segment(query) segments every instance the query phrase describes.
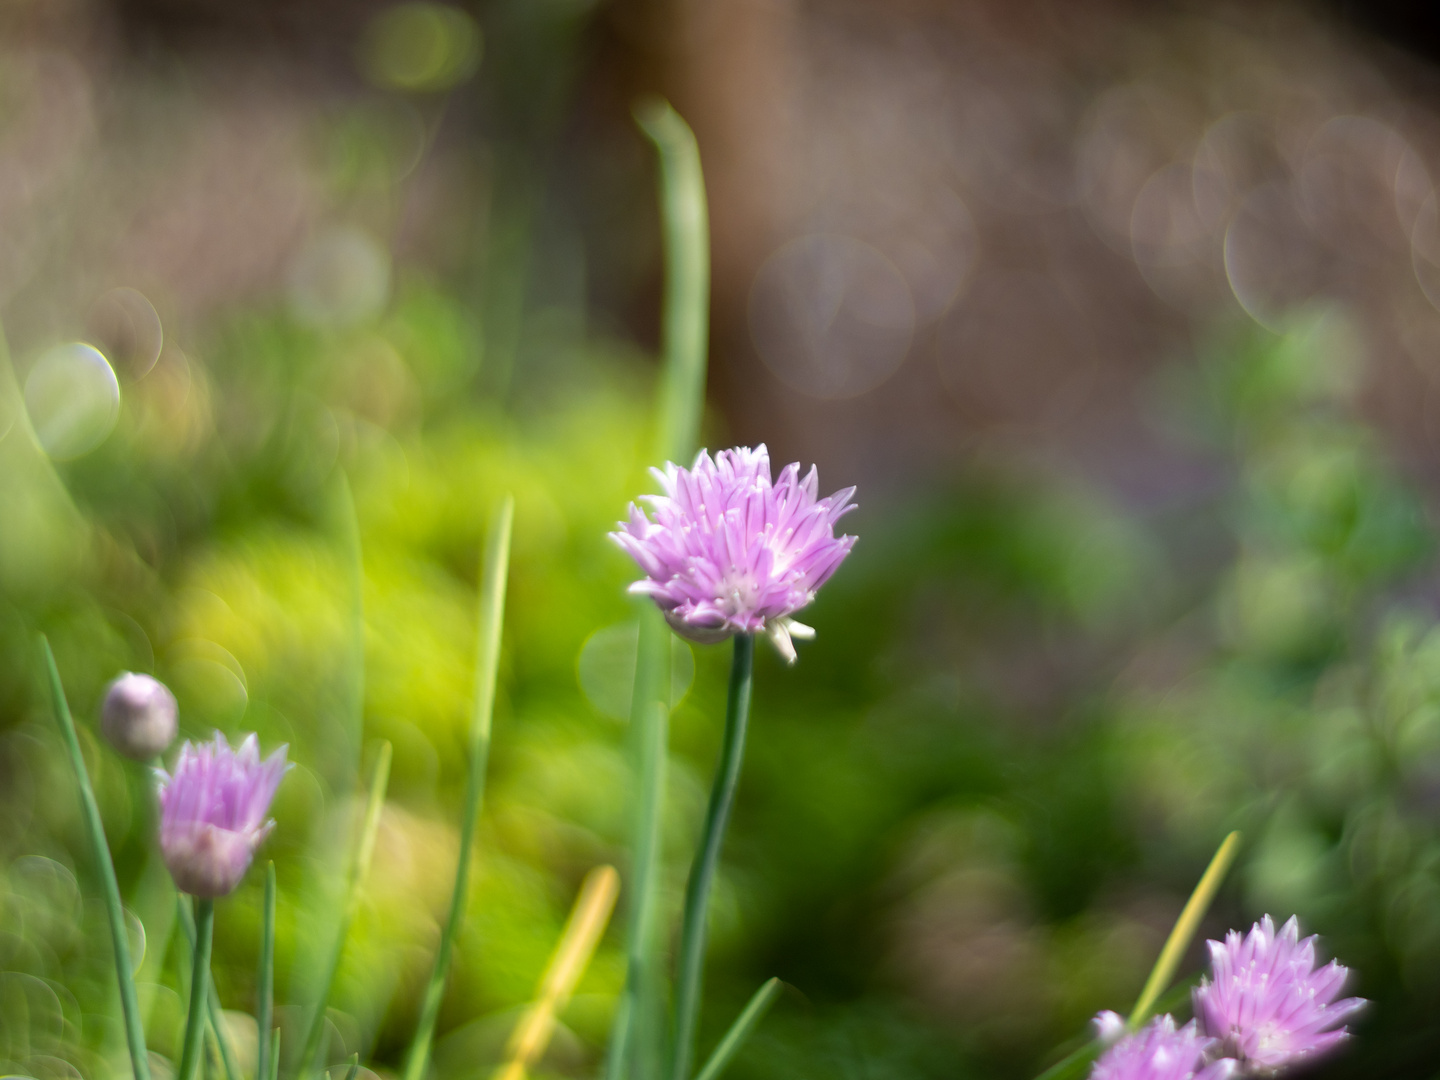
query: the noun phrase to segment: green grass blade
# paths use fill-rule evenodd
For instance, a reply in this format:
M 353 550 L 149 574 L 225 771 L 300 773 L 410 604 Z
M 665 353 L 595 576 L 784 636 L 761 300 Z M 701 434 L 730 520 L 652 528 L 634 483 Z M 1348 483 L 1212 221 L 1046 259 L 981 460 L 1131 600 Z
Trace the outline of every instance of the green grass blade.
M 223 1011 L 215 985 L 207 963 L 207 1009 L 209 1024 L 213 1032 L 220 1060 L 227 1080 L 241 1080 L 227 1030 L 223 1025 Z M 196 941 L 196 927 L 190 910 L 183 895 L 177 895 L 175 906 L 180 924 L 193 958 Z
M 641 613 L 639 646 L 632 699 L 631 726 L 638 789 L 627 894 L 627 982 L 612 1027 L 605 1077 L 612 1080 L 628 1075 L 638 1080 L 657 1077 L 664 1054 L 663 975 L 660 961 L 661 937 L 655 916 L 657 890 L 662 871 L 659 837 L 664 799 L 670 689 L 670 632 L 655 607 L 647 603 Z M 663 321 L 663 365 L 657 404 L 653 460 L 686 463 L 695 453 L 704 402 L 708 339 L 709 291 L 709 244 L 708 213 L 698 146 L 691 130 L 668 103 L 655 99 L 636 109 L 637 123 L 658 149 L 666 275 Z
M 695 447 L 703 406 L 707 362 L 710 271 L 708 215 L 699 151 L 692 130 L 664 99 L 652 99 L 635 108 L 636 121 L 658 150 L 661 172 L 661 211 L 665 249 L 665 303 L 662 328 L 664 360 L 656 434 L 656 459 L 686 464 Z
M 335 509 L 349 571 L 350 598 L 348 648 L 345 667 L 343 692 L 346 742 L 342 753 L 334 756 L 344 763 L 344 774 L 337 779 L 333 789 L 339 792 L 357 791 L 360 785 L 364 716 L 365 669 L 364 586 L 364 568 L 360 526 L 352 491 L 343 470 L 339 475 Z
M 270 1041 L 273 1018 L 274 934 L 275 930 L 276 880 L 274 862 L 267 862 L 262 915 L 262 935 L 257 974 L 257 1053 L 256 1060 L 257 1080 L 275 1080 L 275 1074 L 267 1072 L 271 1056 Z
M 1106 1047 L 1097 1039 L 1093 1039 L 1082 1045 L 1039 1075 L 1035 1080 L 1077 1080 L 1084 1075 L 1092 1063 Z
M 280 1067 L 281 1037 L 281 1029 L 277 1027 L 271 1032 L 270 1050 L 268 1064 L 268 1080 L 275 1080 L 279 1077 Z M 257 1060 L 257 1069 L 261 1066 Z
M 760 987 L 724 1036 L 695 1080 L 716 1080 L 745 1042 L 777 998 L 783 985 L 778 978 L 771 978 Z
M 200 1061 L 210 980 L 210 961 L 213 932 L 213 901 L 207 898 L 196 898 L 192 945 L 192 974 L 189 990 L 189 1004 L 181 1059 L 176 1075 L 177 1080 L 193 1080 Z
M 76 774 L 82 810 L 107 913 L 125 1029 L 135 1080 L 150 1080 L 149 1063 L 130 955 L 128 936 L 118 883 L 100 815 L 54 657 L 47 639 L 42 634 L 40 644 L 49 680 L 53 706 L 64 744 Z
M 1127 1021 L 1130 1031 L 1138 1030 L 1148 1018 L 1156 1000 L 1173 980 L 1178 965 L 1237 854 L 1241 838 L 1240 832 L 1231 832 L 1221 844 L 1177 920 Z
M 703 970 L 706 945 L 708 903 L 742 763 L 753 676 L 754 635 L 737 633 L 735 640 L 721 757 L 712 786 L 704 824 L 687 885 L 676 985 L 675 1031 L 669 1080 L 688 1080 L 703 988 Z
M 392 750 L 390 742 L 382 742 L 378 754 L 362 826 L 346 882 L 344 895 L 332 948 L 320 982 L 300 1060 L 299 1076 L 308 1077 L 314 1073 L 322 1048 L 329 997 L 341 962 L 351 923 L 360 903 L 361 886 L 368 874 L 388 782 Z
M 475 669 L 475 695 L 469 740 L 470 753 L 458 857 L 449 911 L 437 948 L 434 966 L 423 998 L 418 1024 L 404 1068 L 403 1080 L 420 1080 L 425 1074 L 456 937 L 463 920 L 467 898 L 475 832 L 483 802 L 491 736 L 514 511 L 514 499 L 506 495 L 494 513 L 485 551 L 479 605 L 479 625 Z
M 359 1053 L 352 1054 L 346 1075 L 345 1080 L 356 1080 L 359 1069 Z

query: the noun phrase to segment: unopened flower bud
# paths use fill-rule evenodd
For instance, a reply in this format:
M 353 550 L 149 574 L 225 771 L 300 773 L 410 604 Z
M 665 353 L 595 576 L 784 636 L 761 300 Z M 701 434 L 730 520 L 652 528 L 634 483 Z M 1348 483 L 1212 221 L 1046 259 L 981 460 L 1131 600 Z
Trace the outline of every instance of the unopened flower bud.
M 152 761 L 171 745 L 177 734 L 177 705 L 175 697 L 165 685 L 148 675 L 126 672 L 117 677 L 108 687 L 102 708 L 102 731 L 108 741 L 123 755 L 139 761 Z

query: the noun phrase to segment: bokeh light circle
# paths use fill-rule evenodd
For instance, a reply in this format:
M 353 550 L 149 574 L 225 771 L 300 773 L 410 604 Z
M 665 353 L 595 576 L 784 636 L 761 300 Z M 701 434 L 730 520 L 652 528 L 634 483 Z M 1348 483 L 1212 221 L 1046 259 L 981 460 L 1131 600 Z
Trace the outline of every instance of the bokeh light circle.
M 457 8 L 424 0 L 411 0 L 387 8 L 375 16 L 368 27 L 361 44 L 361 64 L 368 76 L 377 84 L 392 89 L 415 92 L 433 92 L 447 89 L 463 81 L 476 71 L 480 62 L 482 38 L 479 27 L 469 15 Z
M 857 397 L 881 385 L 899 368 L 909 349 L 916 322 L 915 306 L 903 273 L 877 249 L 852 237 L 834 234 L 813 234 L 794 239 L 773 253 L 756 275 L 749 299 L 749 324 L 756 348 L 766 365 L 786 385 L 810 397 L 828 400 Z
M 388 252 L 370 235 L 356 228 L 341 226 L 320 233 L 303 248 L 291 266 L 289 277 L 289 291 L 292 308 L 302 321 L 321 326 L 345 326 L 354 324 L 379 313 L 389 297 L 391 269 Z
M 638 653 L 639 625 L 636 621 L 607 626 L 592 633 L 583 644 L 576 661 L 577 679 L 586 697 L 598 712 L 613 719 L 624 720 L 629 718 Z M 674 635 L 667 635 L 671 642 L 671 688 L 670 703 L 672 708 L 682 700 L 693 683 L 695 671 L 694 657 L 689 645 Z
M 164 336 L 160 317 L 150 300 L 135 288 L 120 287 L 109 290 L 98 298 L 92 306 L 87 321 L 87 336 L 94 341 L 117 369 L 132 379 L 139 379 L 149 372 L 158 359 L 164 344 Z
M 102 443 L 114 427 L 119 415 L 120 389 L 115 373 L 104 355 L 91 345 L 75 342 L 52 347 L 39 358 L 29 372 L 24 387 L 24 401 L 37 439 L 46 453 L 54 460 L 70 460 L 84 455 Z
M 1322 289 L 1329 266 L 1329 253 L 1302 218 L 1292 189 L 1286 184 L 1272 183 L 1258 187 L 1242 201 L 1226 233 L 1224 244 L 1225 271 L 1234 295 L 1243 309 L 1261 325 L 1276 331 L 1284 330 L 1289 313 L 1313 300 Z

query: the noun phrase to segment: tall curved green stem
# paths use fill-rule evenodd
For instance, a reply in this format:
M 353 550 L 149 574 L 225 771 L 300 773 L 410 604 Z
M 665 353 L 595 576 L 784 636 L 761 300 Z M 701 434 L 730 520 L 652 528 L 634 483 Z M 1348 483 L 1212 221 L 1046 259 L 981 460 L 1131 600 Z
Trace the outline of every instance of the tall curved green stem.
M 49 679 L 53 707 L 65 746 L 76 774 L 82 810 L 107 913 L 126 1034 L 135 1080 L 150 1080 L 149 1064 L 140 1009 L 134 981 L 123 907 L 113 863 L 104 832 L 104 828 L 53 654 L 47 639 L 42 634 L 40 643 Z
M 210 975 L 210 962 L 213 931 L 213 900 L 206 898 L 195 898 L 195 938 L 188 1013 L 181 1060 L 175 1080 L 193 1080 L 200 1059 L 205 1023 Z
M 677 977 L 674 1042 L 669 1080 L 689 1080 L 701 996 L 709 898 L 741 768 L 753 678 L 754 636 L 740 633 L 735 638 L 725 727 L 720 759 L 711 792 L 701 838 L 688 880 Z
M 663 812 L 667 755 L 671 634 L 658 610 L 647 602 L 640 614 L 640 635 L 630 719 L 639 793 L 634 805 L 632 856 L 626 883 L 627 925 L 627 982 L 613 1022 L 605 1074 L 606 1080 L 657 1080 L 664 1059 L 663 976 L 657 898 L 662 867 L 659 837 Z M 653 461 L 687 462 L 694 453 L 704 402 L 708 341 L 710 255 L 707 205 L 698 145 L 690 128 L 667 102 L 655 98 L 636 107 L 635 120 L 657 149 L 660 167 L 660 205 L 664 244 L 665 285 L 662 327 L 663 361 L 656 407 Z
M 462 923 L 469 892 L 469 880 L 475 832 L 483 802 L 492 728 L 514 509 L 513 497 L 505 496 L 494 516 L 486 546 L 480 596 L 479 629 L 475 669 L 475 695 L 470 734 L 470 754 L 458 857 L 449 912 L 440 939 L 431 976 L 424 995 L 417 1028 L 405 1066 L 403 1080 L 421 1080 L 426 1071 L 436 1023 L 444 994 L 454 943 Z
M 380 745 L 362 825 L 346 882 L 343 901 L 338 913 L 337 924 L 328 961 L 323 969 L 300 1058 L 298 1075 L 303 1078 L 311 1076 L 317 1069 L 320 1056 L 324 1048 L 326 1012 L 330 996 L 341 962 L 351 923 L 361 903 L 361 889 L 368 872 L 373 853 L 388 782 L 392 753 L 391 743 L 384 741 Z

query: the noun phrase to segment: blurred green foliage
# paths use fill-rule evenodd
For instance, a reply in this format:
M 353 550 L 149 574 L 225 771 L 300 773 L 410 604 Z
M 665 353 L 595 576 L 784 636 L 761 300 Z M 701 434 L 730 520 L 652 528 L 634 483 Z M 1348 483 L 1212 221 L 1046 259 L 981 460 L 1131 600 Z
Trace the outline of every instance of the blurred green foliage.
M 755 1078 L 1021 1076 L 1048 1062 L 1100 1007 L 1127 1008 L 1198 873 L 1225 832 L 1243 828 L 1249 842 L 1205 932 L 1295 913 L 1361 975 L 1357 991 L 1376 1001 L 1351 1052 L 1326 1066 L 1327 1075 L 1412 1075 L 1440 1049 L 1430 1016 L 1440 996 L 1440 635 L 1433 627 L 1432 526 L 1352 406 L 1354 351 L 1340 316 L 1319 312 L 1280 336 L 1249 329 L 1220 336 L 1202 363 L 1166 375 L 1158 409 L 1210 478 L 1141 513 L 1073 484 L 976 468 L 889 503 L 862 492 L 855 553 L 806 618 L 820 631 L 793 671 L 761 651 L 751 747 L 717 898 L 702 1055 L 763 978 L 776 974 L 793 986 L 739 1059 L 734 1075 Z M 0 449 L 0 1069 L 47 1078 L 124 1070 L 105 932 L 74 795 L 40 681 L 34 633 L 50 635 L 77 717 L 139 943 L 152 1050 L 174 1055 L 182 1014 L 172 898 L 150 840 L 155 815 L 145 773 L 104 748 L 93 722 L 105 683 L 122 669 L 152 671 L 176 690 L 186 735 L 257 730 L 264 748 L 288 741 L 297 768 L 283 784 L 266 850 L 279 869 L 279 1016 L 293 1049 L 357 817 L 357 778 L 381 738 L 394 745 L 394 768 L 372 874 L 333 999 L 331 1062 L 357 1051 L 376 1068 L 394 1068 L 408 1040 L 450 885 L 468 718 L 477 567 L 488 507 L 512 491 L 518 506 L 490 785 L 474 886 L 434 1057 L 438 1076 L 485 1076 L 537 981 L 583 874 L 601 861 L 624 865 L 630 777 L 621 699 L 633 653 L 628 563 L 603 537 L 646 479 L 651 365 L 597 334 L 564 334 L 543 367 L 498 389 L 487 382 L 484 328 L 450 285 L 402 274 L 390 303 L 334 326 L 279 307 L 243 309 L 123 386 L 118 427 L 95 452 L 55 465 L 33 442 L 9 366 L 0 370 L 0 414 L 17 417 Z M 675 670 L 695 674 L 674 715 L 665 903 L 673 918 L 721 728 L 725 649 L 680 649 Z M 542 1071 L 568 1077 L 594 1072 L 624 969 L 613 930 L 568 1010 Z M 215 976 L 241 1052 L 252 1056 L 258 873 L 217 914 Z M 352 735 L 360 692 L 364 741 Z

